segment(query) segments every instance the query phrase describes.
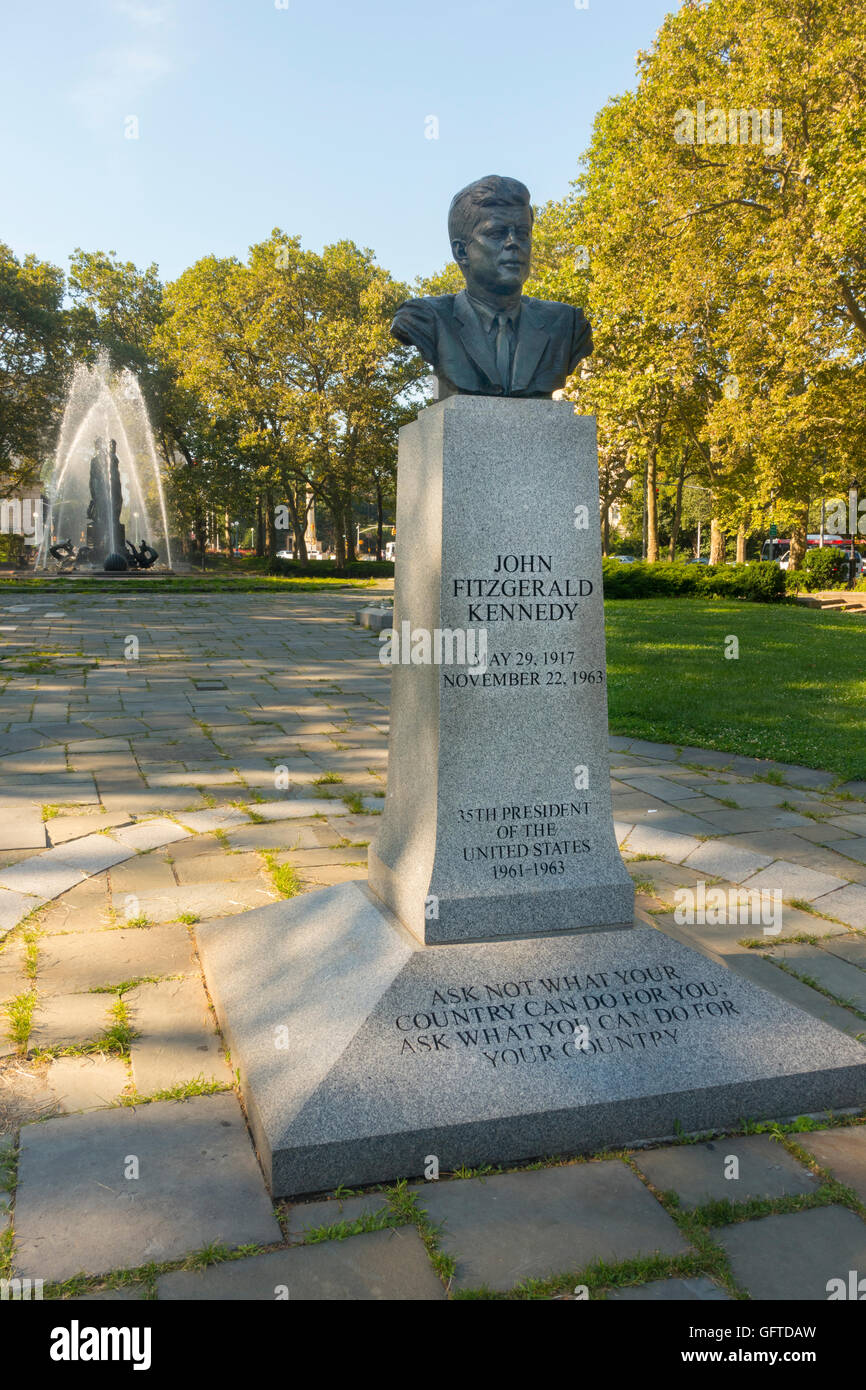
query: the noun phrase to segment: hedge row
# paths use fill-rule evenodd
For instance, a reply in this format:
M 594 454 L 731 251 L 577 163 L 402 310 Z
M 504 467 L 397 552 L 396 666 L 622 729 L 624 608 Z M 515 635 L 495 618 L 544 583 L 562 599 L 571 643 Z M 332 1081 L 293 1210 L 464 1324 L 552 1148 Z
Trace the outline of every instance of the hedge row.
M 605 597 L 612 599 L 688 596 L 744 599 L 757 602 L 778 602 L 785 598 L 785 574 L 775 564 L 764 562 L 712 566 L 699 564 L 623 563 L 612 557 L 603 560 L 603 576 Z
M 304 564 L 298 561 L 275 559 L 269 564 L 268 573 L 283 576 L 351 578 L 369 578 L 392 577 L 394 573 L 394 561 L 358 561 L 342 566 L 337 566 L 336 562 L 331 560 L 312 560 Z

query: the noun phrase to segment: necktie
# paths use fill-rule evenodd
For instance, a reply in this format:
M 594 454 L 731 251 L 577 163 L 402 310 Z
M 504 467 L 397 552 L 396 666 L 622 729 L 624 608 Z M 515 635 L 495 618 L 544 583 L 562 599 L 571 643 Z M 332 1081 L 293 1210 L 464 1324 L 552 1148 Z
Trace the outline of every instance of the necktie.
M 496 331 L 495 350 L 497 370 L 500 382 L 506 392 L 510 386 L 511 356 L 511 343 L 510 316 L 501 313 L 496 315 L 495 323 Z

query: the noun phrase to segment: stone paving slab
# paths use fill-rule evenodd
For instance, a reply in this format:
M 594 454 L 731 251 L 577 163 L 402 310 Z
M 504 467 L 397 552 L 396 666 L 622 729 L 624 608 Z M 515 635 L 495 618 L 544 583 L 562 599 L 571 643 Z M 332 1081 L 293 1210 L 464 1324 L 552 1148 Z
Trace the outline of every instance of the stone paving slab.
M 754 951 L 742 950 L 738 953 L 721 953 L 725 964 L 735 972 L 798 1008 L 849 1035 L 856 1037 L 864 1032 L 863 1021 L 858 1015 L 838 1005 Z M 701 944 L 700 938 L 696 938 L 690 943 L 699 949 Z
M 166 889 L 172 891 L 178 886 L 171 864 L 157 851 L 142 854 L 138 854 L 119 865 L 112 871 L 110 880 L 112 894 L 136 894 Z
M 151 922 L 164 923 L 176 921 L 181 915 L 190 914 L 202 919 L 229 915 L 263 906 L 277 898 L 277 893 L 265 881 L 251 880 L 228 884 L 211 882 L 194 884 L 154 893 L 143 893 L 138 896 L 139 911 Z
M 21 862 L 0 872 L 0 888 L 5 888 L 19 894 L 27 895 L 45 900 L 58 896 L 82 881 L 87 876 L 82 871 L 55 860 L 47 860 L 52 851 L 47 851 L 35 858 Z
M 38 1002 L 28 1045 L 30 1049 L 58 1047 L 73 1044 L 81 1044 L 97 1039 L 110 1024 L 109 1010 L 114 1000 L 110 995 L 86 993 L 48 996 Z
M 20 811 L 0 810 L 0 850 L 33 848 L 42 849 L 46 844 L 46 828 L 39 810 L 22 808 Z
M 348 817 L 351 813 L 345 803 L 333 798 L 307 798 L 261 803 L 257 803 L 254 810 L 268 822 L 284 820 L 307 819 L 318 816 L 337 817 Z
M 797 975 L 815 980 L 835 997 L 853 1005 L 862 1012 L 866 1013 L 866 971 L 822 948 L 804 943 L 792 942 L 772 947 L 772 960 L 781 959 L 792 968 Z
M 197 833 L 203 833 L 210 832 L 218 828 L 246 823 L 249 819 L 244 813 L 233 808 L 226 808 L 193 812 L 179 813 L 178 820 L 185 827 Z
M 93 1275 L 146 1263 L 173 1260 L 217 1241 L 230 1246 L 281 1241 L 281 1235 L 251 1147 L 237 1099 L 228 1093 L 181 1101 L 159 1102 L 56 1119 L 22 1128 L 15 1219 L 17 1250 L 14 1271 L 20 1275 L 60 1281 L 80 1272 Z M 130 1154 L 138 1159 L 138 1179 L 124 1177 Z
M 783 898 L 788 900 L 801 899 L 810 902 L 844 885 L 844 880 L 786 860 L 777 860 L 773 864 L 744 880 L 744 886 L 750 890 L 771 891 L 781 891 Z
M 799 862 L 799 855 L 814 850 L 814 843 L 803 838 L 808 829 L 814 828 L 814 823 L 810 821 L 806 827 L 798 827 L 794 830 L 778 829 L 770 829 L 764 826 L 757 829 L 728 834 L 718 837 L 716 843 L 746 849 L 761 855 L 769 855 L 772 861 L 782 860 Z
M 154 820 L 144 821 L 132 826 L 121 828 L 114 833 L 113 838 L 133 850 L 145 851 L 157 848 L 187 838 L 190 832 L 167 818 L 158 818 Z
M 217 849 L 210 853 L 205 853 L 177 864 L 174 869 L 180 886 L 219 883 L 230 883 L 263 877 L 263 860 L 254 852 L 227 852 L 221 849 Z
M 607 1294 L 605 1301 L 611 1302 L 630 1301 L 732 1301 L 730 1296 L 722 1288 L 706 1278 L 699 1277 L 691 1279 L 670 1279 L 654 1281 L 646 1284 L 618 1289 Z
M 742 809 L 723 808 L 717 811 L 703 812 L 701 818 L 705 823 L 708 833 L 718 835 L 765 831 L 775 829 L 792 829 L 813 824 L 809 819 L 795 812 L 766 808 Z
M 91 835 L 97 830 L 116 829 L 129 823 L 129 817 L 121 812 L 109 813 L 82 815 L 61 815 L 51 818 L 45 825 L 52 846 L 64 845 L 71 841 Z
M 128 1085 L 129 1079 L 126 1063 L 119 1058 L 99 1056 L 69 1056 L 56 1058 L 49 1064 L 46 1074 L 46 1083 L 62 1112 L 68 1114 L 102 1108 L 111 1105 Z
M 37 983 L 40 991 L 56 994 L 74 993 L 117 984 L 144 976 L 162 976 L 186 973 L 195 968 L 192 942 L 185 925 L 144 927 L 77 934 L 67 937 L 53 937 L 41 943 Z
M 792 1301 L 828 1301 L 828 1281 L 841 1278 L 847 1285 L 849 1271 L 866 1271 L 866 1224 L 853 1212 L 838 1205 L 794 1213 L 771 1216 L 713 1230 L 714 1239 L 726 1250 L 736 1280 L 754 1299 Z
M 344 1199 L 295 1204 L 290 1208 L 288 1220 L 288 1234 L 290 1240 L 303 1240 L 309 1231 L 324 1227 L 354 1222 L 365 1216 L 388 1212 L 389 1202 L 384 1194 L 373 1193 Z
M 792 1157 L 782 1146 L 765 1135 L 726 1138 L 695 1144 L 685 1144 L 638 1152 L 633 1156 L 637 1166 L 659 1191 L 675 1191 L 685 1209 L 692 1209 L 712 1201 L 746 1202 L 752 1198 L 769 1198 L 814 1193 L 818 1184 L 810 1171 Z M 738 1160 L 737 1169 L 730 1161 L 732 1157 Z M 728 1178 L 725 1173 L 737 1173 Z
M 854 813 L 845 813 L 831 819 L 831 823 L 840 828 L 847 830 L 857 836 L 866 836 L 866 812 L 858 811 Z
M 291 1302 L 304 1301 L 445 1300 L 445 1289 L 433 1270 L 418 1232 L 410 1226 L 395 1230 L 367 1233 L 344 1240 L 333 1240 L 214 1265 L 200 1273 L 174 1272 L 161 1276 L 157 1285 L 159 1300 L 239 1300 L 288 1298 Z
M 322 821 L 314 823 L 282 823 L 252 824 L 228 832 L 228 840 L 232 849 L 277 849 L 316 848 L 339 843 L 341 836 Z
M 844 959 L 866 971 L 866 937 L 849 935 L 838 935 L 828 939 L 824 945 L 824 949 L 832 954 Z
M 692 836 L 680 834 L 651 826 L 636 826 L 627 837 L 626 849 L 631 853 L 642 853 L 657 854 L 668 860 L 679 863 L 683 861 L 698 848 L 701 842 Z
M 670 778 L 650 772 L 635 771 L 623 775 L 623 785 L 664 801 L 673 801 L 690 800 L 700 797 L 701 793 L 689 784 L 678 779 Z
M 853 884 L 821 896 L 813 901 L 816 909 L 839 919 L 851 927 L 866 930 L 866 888 Z
M 279 865 L 288 864 L 300 870 L 337 865 L 355 865 L 361 862 L 366 862 L 365 846 L 352 844 L 347 846 L 328 847 L 314 850 L 300 850 L 280 851 L 275 854 L 275 862 Z
M 189 976 L 182 979 L 138 986 L 123 997 L 130 1009 L 133 1026 L 140 1035 L 130 1046 L 134 1081 L 139 1094 L 146 1095 L 199 1078 L 208 1081 L 231 1083 L 231 1073 L 223 1055 L 204 989 L 198 977 Z
M 604 1161 L 412 1187 L 419 1205 L 442 1230 L 439 1247 L 457 1259 L 454 1288 L 506 1291 L 529 1278 L 544 1278 L 573 1271 L 577 1273 L 596 1260 L 615 1262 L 655 1252 L 674 1255 L 689 1249 L 672 1220 L 631 1170 L 620 1161 Z
M 97 931 L 110 924 L 107 874 L 86 879 L 53 901 L 40 912 L 40 930 L 46 934 Z
M 823 821 L 810 827 L 803 827 L 797 830 L 796 835 L 797 837 L 814 843 L 832 845 L 836 848 L 843 848 L 842 841 L 857 842 L 858 838 L 851 832 L 840 828 L 827 821 Z
M 702 844 L 688 856 L 684 862 L 688 867 L 698 869 L 711 876 L 724 878 L 739 883 L 771 863 L 773 858 L 769 855 L 761 855 L 747 849 L 713 841 L 709 841 Z
M 860 1125 L 843 1127 L 795 1135 L 797 1144 L 809 1153 L 821 1167 L 830 1172 L 832 1176 L 853 1190 L 861 1201 L 866 1205 L 866 1127 Z
M 68 772 L 62 779 L 52 780 L 45 777 L 20 779 L 0 779 L 0 807 L 17 809 L 48 804 L 98 804 L 100 798 L 93 777 Z
M 36 908 L 41 906 L 45 899 L 37 896 L 31 896 L 19 891 L 8 889 L 0 888 L 0 940 L 9 931 L 14 928 L 21 919 Z
M 24 990 L 28 982 L 24 972 L 24 952 L 23 947 L 19 942 L 8 943 L 0 953 L 0 1008 L 11 999 L 15 997 Z
M 306 868 L 302 872 L 302 881 L 306 884 L 319 887 L 330 886 L 351 882 L 367 882 L 368 873 L 366 864 L 357 864 L 353 865 L 335 865 Z
M 39 859 L 42 865 L 50 857 L 59 864 L 78 869 L 89 877 L 101 873 L 130 858 L 130 849 L 123 844 L 119 844 L 108 835 L 99 833 L 77 839 L 49 851 Z
M 804 841 L 804 845 L 795 851 L 796 862 L 803 867 L 830 875 L 844 881 L 862 882 L 866 877 L 866 869 L 863 865 L 842 853 L 839 846 L 828 847 Z

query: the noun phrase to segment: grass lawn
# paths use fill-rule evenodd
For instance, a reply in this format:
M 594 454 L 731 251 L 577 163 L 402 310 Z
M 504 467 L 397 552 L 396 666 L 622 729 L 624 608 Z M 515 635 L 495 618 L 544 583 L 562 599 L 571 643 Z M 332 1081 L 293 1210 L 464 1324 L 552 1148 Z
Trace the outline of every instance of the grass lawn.
M 150 578 L 123 575 L 116 579 L 80 576 L 0 576 L 0 597 L 7 593 L 41 590 L 59 599 L 70 593 L 147 593 L 155 596 L 164 591 L 195 593 L 223 593 L 338 590 L 371 588 L 378 583 L 389 585 L 390 580 L 378 581 L 374 578 L 274 576 L 249 572 L 230 573 L 209 571 L 205 574 L 198 573 L 161 577 L 155 575 Z
M 791 604 L 775 605 L 693 599 L 606 601 L 610 732 L 681 745 L 695 745 L 829 770 L 843 779 L 866 777 L 866 623 L 861 619 Z M 739 659 L 725 659 L 725 643 L 730 634 L 739 639 Z

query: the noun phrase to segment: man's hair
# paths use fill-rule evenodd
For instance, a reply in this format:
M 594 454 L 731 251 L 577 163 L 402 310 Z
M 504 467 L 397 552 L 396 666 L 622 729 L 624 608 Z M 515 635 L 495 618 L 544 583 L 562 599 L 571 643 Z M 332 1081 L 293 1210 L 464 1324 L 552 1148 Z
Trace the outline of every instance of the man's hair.
M 448 217 L 448 232 L 450 241 L 468 239 L 483 210 L 500 207 L 518 207 L 528 209 L 532 221 L 533 217 L 529 190 L 518 180 L 504 176 L 492 175 L 475 181 L 458 192 L 451 201 Z

